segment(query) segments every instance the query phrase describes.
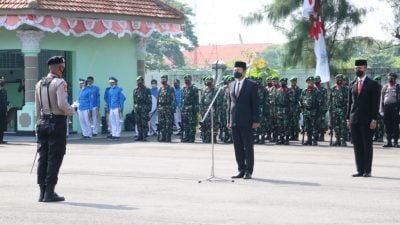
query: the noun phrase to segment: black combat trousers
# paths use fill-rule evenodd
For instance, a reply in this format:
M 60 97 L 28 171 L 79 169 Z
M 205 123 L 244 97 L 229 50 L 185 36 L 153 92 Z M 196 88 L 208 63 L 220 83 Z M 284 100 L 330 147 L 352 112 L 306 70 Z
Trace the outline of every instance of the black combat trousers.
M 56 185 L 58 180 L 58 175 L 66 150 L 66 143 L 67 123 L 66 116 L 62 116 L 54 115 L 55 129 L 51 134 L 42 134 L 38 133 L 38 149 L 39 155 L 37 175 L 37 183 L 40 185 Z
M 397 104 L 388 104 L 384 106 L 384 114 L 383 118 L 385 125 L 387 137 L 388 141 L 391 142 L 391 139 L 394 139 L 394 142 L 397 143 L 399 138 L 399 110 Z
M 6 111 L 0 110 L 0 142 L 2 142 L 4 137 L 4 132 L 6 131 L 7 125 L 7 120 Z

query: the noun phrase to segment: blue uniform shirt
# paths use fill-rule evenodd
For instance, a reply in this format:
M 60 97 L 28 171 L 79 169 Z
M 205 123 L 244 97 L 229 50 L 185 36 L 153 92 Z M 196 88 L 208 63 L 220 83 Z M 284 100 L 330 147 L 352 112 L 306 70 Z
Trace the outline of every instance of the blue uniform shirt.
M 113 87 L 110 87 L 107 93 L 107 105 L 109 110 L 112 109 L 117 109 L 115 108 L 123 109 L 124 105 L 125 97 L 123 93 L 121 88 L 117 86 Z
M 151 95 L 157 98 L 158 93 L 158 89 L 156 86 L 155 88 L 151 88 Z
M 91 90 L 90 101 L 93 109 L 95 107 L 100 108 L 100 91 L 99 87 L 98 87 L 94 85 L 86 87 L 89 88 Z
M 87 87 L 81 89 L 79 95 L 79 110 L 88 110 L 92 109 L 91 100 L 90 102 L 91 89 Z
M 175 91 L 176 105 L 177 108 L 180 108 L 181 104 L 181 89 L 179 86 L 178 88 L 174 88 Z

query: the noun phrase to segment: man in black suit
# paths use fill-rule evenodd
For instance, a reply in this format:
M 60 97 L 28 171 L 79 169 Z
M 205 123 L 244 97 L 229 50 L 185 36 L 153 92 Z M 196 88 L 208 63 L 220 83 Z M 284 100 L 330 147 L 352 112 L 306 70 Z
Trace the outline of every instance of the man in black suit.
M 236 81 L 232 82 L 229 87 L 230 92 L 228 118 L 228 124 L 232 129 L 232 135 L 234 144 L 236 160 L 238 165 L 239 174 L 231 178 L 235 179 L 238 178 L 251 179 L 254 165 L 254 153 L 253 130 L 259 127 L 259 106 L 257 90 L 257 84 L 249 80 L 244 77 L 247 67 L 246 63 L 239 61 L 235 63 L 234 74 Z
M 347 122 L 348 126 L 351 130 L 354 146 L 356 166 L 357 166 L 357 173 L 353 174 L 353 177 L 370 177 L 371 173 L 373 154 L 373 135 L 377 125 L 377 119 L 379 108 L 380 92 L 378 83 L 369 78 L 366 74 L 367 68 L 367 60 L 356 60 L 355 64 L 355 68 L 357 79 L 351 86 L 349 96 L 349 103 L 347 117 Z

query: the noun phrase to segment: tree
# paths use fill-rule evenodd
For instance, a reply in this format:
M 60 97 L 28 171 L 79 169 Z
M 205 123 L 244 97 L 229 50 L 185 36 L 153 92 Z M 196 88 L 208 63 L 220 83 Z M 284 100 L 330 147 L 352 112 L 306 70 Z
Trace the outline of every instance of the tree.
M 398 0 L 383 0 L 385 1 L 388 3 L 389 3 L 393 10 L 394 16 L 394 23 L 387 28 L 390 29 L 392 33 L 393 34 L 391 35 L 400 41 L 400 1 Z
M 307 68 L 314 67 L 315 63 L 314 51 L 313 48 L 314 44 L 309 35 L 309 22 L 303 18 L 300 12 L 302 6 L 303 0 L 274 0 L 272 4 L 264 4 L 261 10 L 251 13 L 247 16 L 242 18 L 243 22 L 247 25 L 258 23 L 265 21 L 269 22 L 287 36 L 289 41 L 285 46 L 286 50 L 283 59 L 283 67 L 294 67 L 301 64 Z M 342 46 L 347 48 L 352 47 L 355 43 L 348 38 L 353 28 L 361 23 L 361 19 L 366 13 L 365 9 L 355 7 L 347 0 L 321 1 L 321 15 L 325 25 L 325 33 L 328 56 L 332 65 L 336 60 L 345 60 L 347 56 L 342 55 L 344 49 L 339 48 Z M 290 24 L 288 28 L 287 24 Z
M 185 66 L 185 62 L 184 57 L 182 51 L 184 49 L 190 51 L 198 47 L 198 39 L 194 31 L 194 26 L 190 19 L 191 16 L 195 16 L 193 10 L 186 4 L 180 2 L 176 0 L 166 0 L 164 1 L 179 10 L 185 14 L 185 21 L 182 27 L 183 33 L 179 35 L 162 35 L 158 33 L 153 33 L 149 40 L 147 48 L 146 67 L 151 70 L 170 69 L 171 66 L 176 67 L 181 67 Z M 165 63 L 167 58 L 170 63 Z

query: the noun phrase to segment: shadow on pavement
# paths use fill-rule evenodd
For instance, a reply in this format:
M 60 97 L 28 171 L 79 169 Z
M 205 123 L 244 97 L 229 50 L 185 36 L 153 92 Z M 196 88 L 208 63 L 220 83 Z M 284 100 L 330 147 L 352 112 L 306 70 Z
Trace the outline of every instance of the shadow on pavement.
M 114 205 L 104 204 L 88 203 L 70 202 L 61 202 L 63 203 L 58 203 L 60 204 L 74 206 L 79 207 L 94 208 L 98 209 L 117 210 L 138 210 L 138 208 L 131 207 L 124 205 Z
M 400 178 L 392 177 L 385 177 L 373 176 L 370 178 L 377 179 L 392 180 L 396 180 L 400 181 Z
M 262 182 L 276 184 L 291 185 L 308 186 L 316 187 L 321 186 L 319 183 L 305 182 L 288 181 L 282 180 L 265 179 L 259 178 L 252 178 L 252 180 Z

